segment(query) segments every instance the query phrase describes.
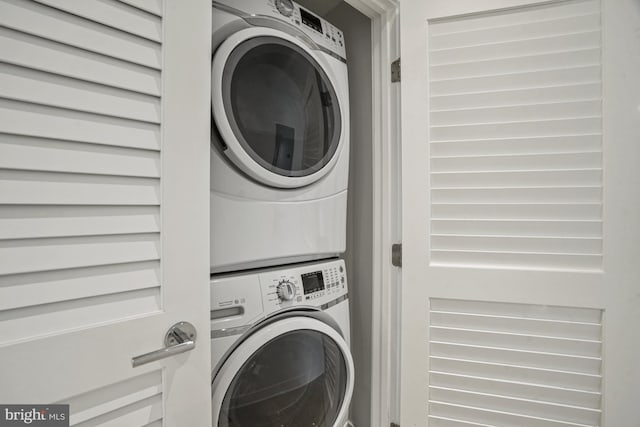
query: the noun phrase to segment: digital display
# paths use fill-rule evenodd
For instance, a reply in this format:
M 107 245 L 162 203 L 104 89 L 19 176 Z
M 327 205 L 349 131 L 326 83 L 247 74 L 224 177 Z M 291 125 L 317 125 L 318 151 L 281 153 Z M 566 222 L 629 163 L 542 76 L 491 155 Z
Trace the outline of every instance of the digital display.
M 303 286 L 304 294 L 314 293 L 325 289 L 324 284 L 323 275 L 321 271 L 316 272 L 308 273 L 301 275 Z
M 301 15 L 302 23 L 322 34 L 323 33 L 322 29 L 321 20 L 317 17 L 306 11 L 301 8 L 300 11 Z

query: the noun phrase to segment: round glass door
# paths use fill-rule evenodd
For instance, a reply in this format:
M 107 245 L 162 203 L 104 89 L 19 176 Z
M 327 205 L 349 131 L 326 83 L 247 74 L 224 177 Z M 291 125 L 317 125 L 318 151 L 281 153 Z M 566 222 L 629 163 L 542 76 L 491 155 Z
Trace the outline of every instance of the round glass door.
M 324 70 L 306 50 L 286 39 L 270 36 L 259 36 L 246 39 L 235 46 L 226 59 L 222 75 L 222 101 L 227 120 L 234 136 L 244 151 L 261 167 L 275 174 L 286 177 L 304 177 L 315 173 L 328 164 L 336 152 L 340 139 L 342 125 L 340 108 L 334 88 Z
M 224 396 L 218 419 L 217 427 L 301 427 L 305 426 L 326 427 L 333 427 L 344 402 L 347 385 L 347 363 L 341 349 L 331 337 L 316 330 L 296 330 L 279 335 L 263 345 L 248 358 L 234 376 Z

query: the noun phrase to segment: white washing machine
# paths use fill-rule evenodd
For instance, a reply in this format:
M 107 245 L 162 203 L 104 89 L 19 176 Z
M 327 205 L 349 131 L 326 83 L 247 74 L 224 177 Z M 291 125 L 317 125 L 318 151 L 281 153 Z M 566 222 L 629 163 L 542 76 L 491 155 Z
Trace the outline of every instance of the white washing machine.
M 212 108 L 213 122 L 211 152 L 211 272 L 215 273 L 325 258 L 344 252 L 346 243 L 346 214 L 349 154 L 349 111 L 347 69 L 343 36 L 340 30 L 290 0 L 219 0 L 213 2 Z
M 327 262 L 302 264 L 283 269 L 274 269 L 220 276 L 211 282 L 212 396 L 212 427 L 342 427 L 346 424 L 354 383 L 354 368 L 349 346 L 349 325 L 348 290 L 343 260 L 332 260 Z

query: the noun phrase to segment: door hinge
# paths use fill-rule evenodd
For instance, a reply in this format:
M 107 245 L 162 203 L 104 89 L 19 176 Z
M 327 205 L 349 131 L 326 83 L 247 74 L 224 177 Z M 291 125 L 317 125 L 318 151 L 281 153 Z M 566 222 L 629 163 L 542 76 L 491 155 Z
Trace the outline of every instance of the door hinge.
M 392 62 L 391 65 L 391 83 L 400 82 L 401 78 L 401 71 L 400 58 L 398 58 L 398 59 Z
M 390 427 L 400 427 L 400 425 L 392 422 L 390 423 Z
M 401 267 L 402 265 L 402 245 L 403 244 L 399 243 L 397 244 L 393 244 L 391 249 L 391 253 L 392 265 L 397 267 Z

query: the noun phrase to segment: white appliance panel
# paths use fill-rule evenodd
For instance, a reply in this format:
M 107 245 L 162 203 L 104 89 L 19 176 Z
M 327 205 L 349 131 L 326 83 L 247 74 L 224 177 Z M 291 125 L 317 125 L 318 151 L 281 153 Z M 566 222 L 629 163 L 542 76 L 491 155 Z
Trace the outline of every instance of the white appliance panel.
M 325 370 L 337 369 L 333 374 L 340 374 L 332 380 L 324 379 L 329 387 L 342 383 L 344 393 L 339 404 L 333 403 L 333 416 L 337 416 L 336 426 L 342 426 L 346 421 L 353 389 L 354 373 L 353 361 L 349 351 L 350 333 L 348 287 L 344 261 L 337 259 L 318 263 L 299 264 L 283 268 L 275 268 L 222 275 L 211 281 L 212 355 L 212 400 L 214 425 L 224 425 L 230 407 L 224 403 L 228 393 L 232 393 L 234 379 L 247 374 L 245 365 L 269 343 L 274 345 L 278 342 L 288 343 L 285 338 L 291 332 L 309 333 L 310 337 L 318 333 L 334 343 L 329 345 L 330 351 L 324 357 L 335 358 L 334 362 L 327 365 L 323 358 L 306 360 L 301 372 L 307 372 L 301 376 L 295 376 L 296 381 L 311 381 L 329 374 Z M 274 373 L 282 372 L 282 379 L 290 378 L 282 366 L 274 366 Z M 345 366 L 339 370 L 335 364 L 336 360 L 343 360 Z M 268 401 L 270 395 L 266 394 L 262 398 Z M 262 363 L 261 369 L 269 367 Z M 269 393 L 279 393 L 275 389 Z
M 286 18 L 280 11 L 287 1 L 263 0 L 224 0 L 213 4 L 213 38 L 214 56 L 218 46 L 239 33 L 251 29 L 252 33 L 272 36 L 281 31 L 283 40 L 295 38 L 296 43 L 306 43 L 333 87 L 340 110 L 341 123 L 338 147 L 328 165 L 323 168 L 323 174 L 303 186 L 295 184 L 305 182 L 305 177 L 285 177 L 261 170 L 258 164 L 242 163 L 242 167 L 236 166 L 237 154 L 231 155 L 231 148 L 223 148 L 234 135 L 225 125 L 214 133 L 211 152 L 211 195 L 210 200 L 211 218 L 211 270 L 213 274 L 333 257 L 346 250 L 346 214 L 349 158 L 349 108 L 347 66 L 344 60 L 344 46 L 342 32 L 321 19 L 322 37 L 314 27 L 315 18 L 294 3 L 292 15 Z M 218 113 L 214 116 L 218 124 L 228 122 L 227 111 L 221 107 L 221 101 L 216 101 Z M 283 183 L 282 189 L 255 178 L 271 174 L 271 181 Z M 212 96 L 216 98 L 217 85 L 214 80 Z M 295 21 L 303 15 L 307 16 L 306 23 Z M 273 22 L 281 22 L 284 27 L 279 27 Z

